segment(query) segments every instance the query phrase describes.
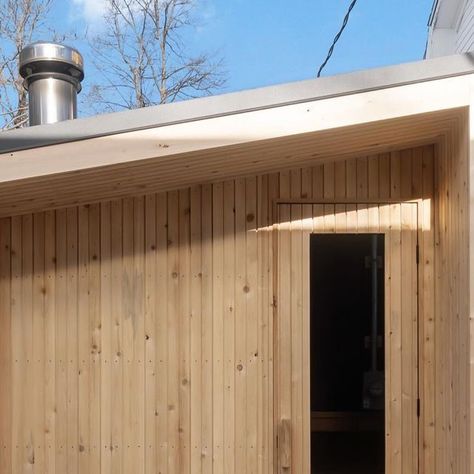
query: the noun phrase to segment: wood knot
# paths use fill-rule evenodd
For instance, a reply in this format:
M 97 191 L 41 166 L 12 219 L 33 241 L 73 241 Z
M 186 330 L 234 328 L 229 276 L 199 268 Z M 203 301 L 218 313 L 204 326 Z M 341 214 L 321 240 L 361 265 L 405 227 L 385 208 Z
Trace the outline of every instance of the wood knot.
M 84 446 L 83 445 L 79 445 L 79 452 L 84 452 L 85 450 Z
M 173 272 L 172 274 L 172 278 L 175 279 L 178 277 L 178 273 L 177 272 Z
M 250 289 L 248 285 L 246 285 L 243 287 L 243 291 L 246 293 L 249 293 L 250 291 Z
M 243 366 L 242 364 L 238 364 L 236 368 L 237 368 L 238 371 L 242 371 L 243 370 Z
M 249 215 L 248 213 L 246 217 L 247 221 L 247 222 L 251 222 L 253 221 L 255 217 L 253 213 L 249 213 Z

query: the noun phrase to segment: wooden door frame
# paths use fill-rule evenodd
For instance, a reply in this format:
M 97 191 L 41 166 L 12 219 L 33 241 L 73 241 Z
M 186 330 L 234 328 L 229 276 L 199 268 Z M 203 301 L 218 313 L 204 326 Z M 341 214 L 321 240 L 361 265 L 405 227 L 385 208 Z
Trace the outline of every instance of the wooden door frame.
M 422 387 L 423 355 L 424 350 L 423 345 L 422 325 L 426 316 L 420 311 L 420 304 L 427 295 L 420 292 L 420 281 L 423 277 L 423 264 L 419 264 L 419 246 L 423 230 L 420 215 L 422 199 L 382 199 L 378 198 L 370 199 L 297 199 L 275 199 L 271 207 L 273 230 L 272 235 L 273 269 L 274 307 L 274 319 L 273 343 L 274 365 L 273 373 L 274 383 L 273 403 L 274 409 L 274 447 L 275 445 L 274 460 L 275 472 L 279 472 L 280 458 L 280 451 L 283 450 L 283 456 L 287 458 L 287 462 L 291 465 L 291 448 L 286 447 L 285 443 L 291 443 L 291 421 L 279 419 L 279 406 L 278 379 L 279 371 L 278 348 L 279 276 L 279 255 L 278 246 L 279 216 L 278 211 L 280 205 L 335 205 L 339 204 L 348 205 L 369 205 L 412 204 L 416 205 L 416 303 L 417 325 L 417 358 L 416 369 L 418 408 L 417 418 L 418 430 L 417 451 L 418 455 L 417 474 L 422 472 L 421 464 L 423 455 L 423 432 L 424 426 L 423 411 L 420 407 L 427 403 L 433 403 L 435 397 L 429 393 L 423 393 Z M 434 287 L 427 292 L 429 297 L 434 297 Z M 286 469 L 282 472 L 292 472 Z M 434 240 L 431 245 L 434 247 Z

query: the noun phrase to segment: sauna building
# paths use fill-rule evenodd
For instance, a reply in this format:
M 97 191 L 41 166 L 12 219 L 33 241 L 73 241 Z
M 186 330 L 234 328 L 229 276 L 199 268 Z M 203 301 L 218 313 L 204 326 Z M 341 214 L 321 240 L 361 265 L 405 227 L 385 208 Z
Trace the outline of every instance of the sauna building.
M 35 109 L 40 125 L 0 133 L 0 474 L 129 474 L 133 473 L 294 474 L 473 474 L 474 468 L 474 261 L 471 250 L 474 239 L 474 128 L 474 56 L 467 54 L 98 116 L 43 124 L 42 108 Z M 62 93 L 74 101 L 80 74 L 69 66 L 71 88 Z M 38 67 L 24 68 L 24 75 L 45 72 Z M 31 79 L 31 92 L 47 93 Z

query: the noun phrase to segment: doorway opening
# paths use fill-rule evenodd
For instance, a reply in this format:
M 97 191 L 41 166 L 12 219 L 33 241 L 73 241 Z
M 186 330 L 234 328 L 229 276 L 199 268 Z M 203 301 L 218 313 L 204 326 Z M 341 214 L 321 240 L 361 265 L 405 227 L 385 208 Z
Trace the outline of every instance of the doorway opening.
M 384 315 L 385 311 L 384 234 L 311 234 L 310 239 L 310 329 L 311 371 L 311 473 L 316 474 L 385 474 L 385 418 Z

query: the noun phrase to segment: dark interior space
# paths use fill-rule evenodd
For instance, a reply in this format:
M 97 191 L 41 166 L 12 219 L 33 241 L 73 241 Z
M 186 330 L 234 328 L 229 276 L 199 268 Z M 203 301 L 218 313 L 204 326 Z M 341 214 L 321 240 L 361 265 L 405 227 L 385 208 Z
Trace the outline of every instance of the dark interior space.
M 381 474 L 385 473 L 384 391 L 384 234 L 313 234 L 310 239 L 311 323 L 311 463 L 313 474 Z

